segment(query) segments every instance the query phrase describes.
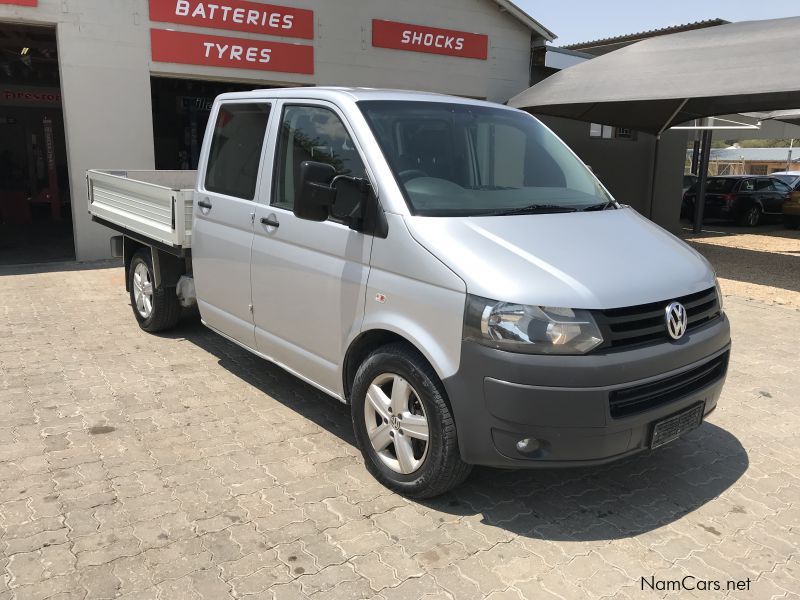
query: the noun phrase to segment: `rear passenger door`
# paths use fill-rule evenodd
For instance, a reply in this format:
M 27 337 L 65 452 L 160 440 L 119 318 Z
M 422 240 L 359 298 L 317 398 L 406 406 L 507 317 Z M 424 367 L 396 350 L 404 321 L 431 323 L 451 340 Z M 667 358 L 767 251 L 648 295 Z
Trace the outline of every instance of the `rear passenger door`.
M 251 348 L 255 347 L 250 274 L 250 264 L 254 225 L 256 192 L 261 176 L 261 160 L 271 107 L 271 103 L 247 100 L 221 103 L 212 117 L 204 145 L 202 168 L 194 201 L 192 252 L 193 273 L 201 316 L 208 326 Z

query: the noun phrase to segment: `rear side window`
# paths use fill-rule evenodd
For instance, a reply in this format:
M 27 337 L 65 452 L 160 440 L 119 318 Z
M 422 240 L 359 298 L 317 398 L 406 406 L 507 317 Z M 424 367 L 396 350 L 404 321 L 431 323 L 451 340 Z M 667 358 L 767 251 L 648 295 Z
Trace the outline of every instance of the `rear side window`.
M 733 191 L 734 187 L 737 183 L 737 179 L 719 178 L 708 178 L 706 186 L 706 193 L 727 193 Z M 691 186 L 691 191 L 696 191 L 699 186 L 699 181 Z
M 768 179 L 757 179 L 756 190 L 761 191 L 774 191 L 775 187 L 772 180 Z
M 205 187 L 207 191 L 249 200 L 254 199 L 261 154 L 270 108 L 270 104 L 260 103 L 235 103 L 221 105 L 213 133 L 206 172 Z
M 743 192 L 750 192 L 755 190 L 755 183 L 753 179 L 743 180 L 740 186 L 739 190 Z

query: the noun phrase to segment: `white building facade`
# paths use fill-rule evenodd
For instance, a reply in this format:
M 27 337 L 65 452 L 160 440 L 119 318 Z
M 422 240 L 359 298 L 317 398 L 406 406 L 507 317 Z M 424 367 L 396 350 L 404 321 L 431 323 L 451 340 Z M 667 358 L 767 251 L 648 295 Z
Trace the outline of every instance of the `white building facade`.
M 0 41 L 5 62 L 0 65 L 0 127 L 6 141 L 0 148 L 9 176 L 0 180 L 0 218 L 9 234 L 29 228 L 34 240 L 39 222 L 71 223 L 74 256 L 79 260 L 108 258 L 110 231 L 88 220 L 85 173 L 88 168 L 123 169 L 192 168 L 196 162 L 211 100 L 222 91 L 276 86 L 337 85 L 418 89 L 503 102 L 530 85 L 531 46 L 552 39 L 554 34 L 506 0 L 289 0 L 275 4 L 245 0 L 0 0 Z

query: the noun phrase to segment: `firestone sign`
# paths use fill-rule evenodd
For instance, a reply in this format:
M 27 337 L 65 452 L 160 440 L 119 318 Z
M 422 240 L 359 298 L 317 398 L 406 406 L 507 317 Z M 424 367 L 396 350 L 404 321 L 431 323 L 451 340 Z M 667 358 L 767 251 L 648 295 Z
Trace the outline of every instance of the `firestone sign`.
M 314 70 L 313 46 L 308 45 L 246 39 L 184 32 L 151 29 L 152 60 L 160 62 L 226 67 L 306 74 L 313 74 Z
M 243 0 L 218 0 L 214 1 L 194 0 L 150 0 L 150 21 L 184 24 L 219 29 L 223 29 L 297 38 L 310 39 L 314 37 L 313 11 L 304 9 L 265 4 Z
M 0 4 L 7 4 L 23 6 L 32 7 L 36 7 L 38 4 L 38 0 L 0 0 Z
M 372 23 L 372 45 L 376 47 L 455 56 L 469 58 L 486 60 L 488 55 L 488 35 L 478 34 L 460 31 L 374 19 Z
M 13 85 L 0 87 L 0 105 L 21 106 L 32 106 L 55 107 L 60 106 L 61 102 L 61 94 L 57 88 L 42 88 L 14 86 Z

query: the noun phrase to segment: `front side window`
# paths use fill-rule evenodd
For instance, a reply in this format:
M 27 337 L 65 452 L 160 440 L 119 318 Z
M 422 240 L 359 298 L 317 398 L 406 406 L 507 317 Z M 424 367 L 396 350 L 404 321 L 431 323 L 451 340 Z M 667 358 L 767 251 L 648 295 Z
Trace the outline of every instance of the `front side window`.
M 538 121 L 520 111 L 467 104 L 419 101 L 363 101 L 358 104 L 373 132 L 414 214 L 433 216 L 495 215 L 538 211 L 565 212 L 606 205 L 611 199 L 591 172 L 560 140 Z
M 295 194 L 299 191 L 300 179 L 300 165 L 305 161 L 322 162 L 334 166 L 338 175 L 348 175 L 361 178 L 365 177 L 365 167 L 351 138 L 338 115 L 330 109 L 317 106 L 306 106 L 290 105 L 285 107 L 282 115 L 276 159 L 275 187 L 272 204 L 290 210 L 294 207 Z M 336 214 L 348 214 L 352 208 L 345 207 L 344 204 L 357 204 L 361 197 L 351 192 L 356 188 L 347 188 L 343 185 L 336 196 Z
M 261 155 L 270 108 L 270 104 L 258 103 L 229 103 L 220 107 L 213 133 L 207 166 L 204 188 L 208 191 L 248 200 L 254 200 Z
M 775 185 L 774 180 L 765 178 L 763 179 L 758 179 L 756 187 L 756 191 L 774 191 L 777 189 Z

